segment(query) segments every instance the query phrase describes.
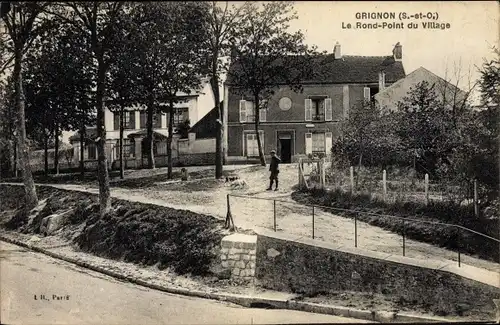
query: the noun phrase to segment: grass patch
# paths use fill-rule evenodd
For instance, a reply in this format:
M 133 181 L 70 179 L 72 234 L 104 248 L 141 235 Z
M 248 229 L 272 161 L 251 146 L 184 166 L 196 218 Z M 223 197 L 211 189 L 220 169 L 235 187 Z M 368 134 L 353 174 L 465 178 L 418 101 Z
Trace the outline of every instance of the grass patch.
M 436 245 L 442 247 L 475 255 L 481 258 L 493 261 L 498 261 L 500 257 L 499 246 L 497 242 L 455 227 L 425 223 L 424 221 L 445 223 L 459 225 L 498 239 L 499 219 L 475 218 L 471 206 L 461 206 L 447 202 L 432 202 L 427 205 L 414 202 L 405 202 L 397 201 L 393 203 L 387 203 L 372 197 L 368 194 L 357 194 L 353 195 L 339 190 L 327 191 L 319 189 L 310 190 L 300 190 L 293 193 L 291 198 L 300 203 L 351 210 L 355 210 L 367 213 L 358 213 L 358 220 L 403 235 L 403 230 L 407 238 Z M 355 214 L 351 212 L 345 212 L 326 209 L 324 210 L 347 217 L 354 218 Z M 404 228 L 402 219 L 390 217 L 393 216 L 410 219 L 418 221 L 406 221 Z
M 146 265 L 157 265 L 161 268 L 170 268 L 178 274 L 206 275 L 217 256 L 218 247 L 223 236 L 222 232 L 223 222 L 211 216 L 197 214 L 189 211 L 172 209 L 158 206 L 112 199 L 113 210 L 104 217 L 99 216 L 98 195 L 73 191 L 69 191 L 38 185 L 37 190 L 40 201 L 47 198 L 47 205 L 34 217 L 32 227 L 26 228 L 28 217 L 22 206 L 18 208 L 14 216 L 3 225 L 10 230 L 25 231 L 38 234 L 43 217 L 71 210 L 68 214 L 65 225 L 74 229 L 74 225 L 82 225 L 81 233 L 74 236 L 74 242 L 83 250 L 99 256 Z M 0 185 L 1 189 L 10 205 L 14 204 L 13 196 L 19 194 L 20 186 Z M 5 210 L 3 204 L 1 210 Z

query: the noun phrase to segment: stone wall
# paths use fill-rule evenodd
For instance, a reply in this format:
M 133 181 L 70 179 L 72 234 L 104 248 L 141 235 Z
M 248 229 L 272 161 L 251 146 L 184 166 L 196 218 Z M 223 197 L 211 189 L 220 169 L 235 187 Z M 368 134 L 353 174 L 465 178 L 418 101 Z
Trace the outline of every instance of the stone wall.
M 221 264 L 224 269 L 231 271 L 231 279 L 232 279 L 238 282 L 253 282 L 255 273 L 256 261 L 257 236 L 253 236 L 241 234 L 233 234 L 223 238 L 221 244 Z
M 489 285 L 458 275 L 461 270 L 456 270 L 456 274 L 442 270 L 453 268 L 445 263 L 432 267 L 427 266 L 429 261 L 403 261 L 404 257 L 397 257 L 375 252 L 363 255 L 359 250 L 349 253 L 345 248 L 329 247 L 327 243 L 310 242 L 306 239 L 296 240 L 292 238 L 281 239 L 284 234 L 265 236 L 258 234 L 256 278 L 258 284 L 269 289 L 299 293 L 307 295 L 326 294 L 345 291 L 352 291 L 383 294 L 397 300 L 400 305 L 421 306 L 437 313 L 459 313 L 479 315 L 483 318 L 494 317 L 495 307 L 493 300 L 500 297 L 500 289 L 494 284 Z M 394 262 L 399 258 L 401 262 Z

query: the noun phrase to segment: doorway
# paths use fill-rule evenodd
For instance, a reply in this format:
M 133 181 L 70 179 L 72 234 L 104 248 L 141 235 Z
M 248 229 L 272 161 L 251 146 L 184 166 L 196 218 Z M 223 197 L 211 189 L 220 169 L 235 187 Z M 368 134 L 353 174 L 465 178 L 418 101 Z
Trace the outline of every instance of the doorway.
M 278 145 L 277 143 L 278 148 L 277 152 L 279 156 L 281 159 L 282 163 L 290 163 L 292 162 L 293 150 L 293 141 L 292 134 L 291 132 L 281 133 L 282 132 L 278 133 Z

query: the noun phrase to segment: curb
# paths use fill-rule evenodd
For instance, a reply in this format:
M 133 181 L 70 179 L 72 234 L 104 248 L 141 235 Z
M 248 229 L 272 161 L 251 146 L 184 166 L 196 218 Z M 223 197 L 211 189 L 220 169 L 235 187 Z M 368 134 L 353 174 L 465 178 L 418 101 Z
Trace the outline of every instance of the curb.
M 361 310 L 345 307 L 319 304 L 290 300 L 262 298 L 233 294 L 228 294 L 210 293 L 197 290 L 191 290 L 161 286 L 154 284 L 132 277 L 123 275 L 76 259 L 51 252 L 49 250 L 31 245 L 23 242 L 0 235 L 0 240 L 38 252 L 63 261 L 107 275 L 111 277 L 155 290 L 173 294 L 233 303 L 248 308 L 252 307 L 256 304 L 268 305 L 275 309 L 282 309 L 324 314 L 384 323 L 391 322 L 455 322 L 450 320 L 439 318 L 426 317 L 393 312 Z

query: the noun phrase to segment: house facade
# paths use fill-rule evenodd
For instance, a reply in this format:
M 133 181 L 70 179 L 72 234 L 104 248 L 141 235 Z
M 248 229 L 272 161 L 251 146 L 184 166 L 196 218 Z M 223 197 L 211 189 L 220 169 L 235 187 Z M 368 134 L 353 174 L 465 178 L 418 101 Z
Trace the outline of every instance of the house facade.
M 147 134 L 147 115 L 145 106 L 132 105 L 125 109 L 124 120 L 124 137 L 123 141 L 124 158 L 127 168 L 142 168 L 147 166 L 148 145 L 146 140 Z M 194 90 L 190 93 L 178 93 L 177 97 L 182 100 L 175 104 L 174 121 L 173 150 L 172 154 L 174 158 L 178 156 L 178 147 L 177 142 L 181 137 L 177 132 L 179 127 L 188 120 L 192 127 L 205 117 L 215 106 L 214 96 L 208 79 L 203 79 L 199 89 Z M 106 152 L 110 168 L 116 168 L 119 164 L 119 113 L 105 108 Z M 167 150 L 168 124 L 169 118 L 168 113 L 159 113 L 154 115 L 153 124 L 155 166 L 163 166 L 167 165 Z M 95 141 L 97 134 L 95 127 L 89 127 L 87 131 L 83 157 L 80 156 L 80 136 L 78 132 L 68 138 L 74 149 L 73 159 L 77 166 L 81 158 L 83 159 L 87 168 L 97 168 L 97 145 Z M 190 136 L 193 142 L 193 135 Z
M 261 109 L 259 131 L 263 150 L 266 155 L 274 148 L 284 163 L 296 161 L 300 158 L 312 155 L 329 155 L 334 140 L 341 135 L 341 121 L 348 116 L 350 107 L 361 104 L 366 100 L 373 100 L 373 96 L 393 83 L 405 77 L 402 61 L 402 47 L 399 43 L 394 47 L 392 56 L 346 56 L 341 54 L 341 45 L 336 43 L 333 53 L 317 57 L 321 63 L 316 66 L 318 70 L 313 79 L 303 83 L 303 92 L 293 92 L 288 85 L 281 85 L 269 100 L 266 109 Z M 227 162 L 252 161 L 259 157 L 254 120 L 253 103 L 239 94 L 238 85 L 227 82 L 224 86 L 225 124 L 224 141 L 226 150 L 225 157 Z
M 436 99 L 444 103 L 446 107 L 450 108 L 454 106 L 457 107 L 461 107 L 467 98 L 467 93 L 446 80 L 440 77 L 423 67 L 420 67 L 403 78 L 381 91 L 375 95 L 375 100 L 377 104 L 381 109 L 394 111 L 397 110 L 398 104 L 401 101 L 407 96 L 412 88 L 423 82 L 427 82 L 429 87 L 432 87 L 437 97 Z

